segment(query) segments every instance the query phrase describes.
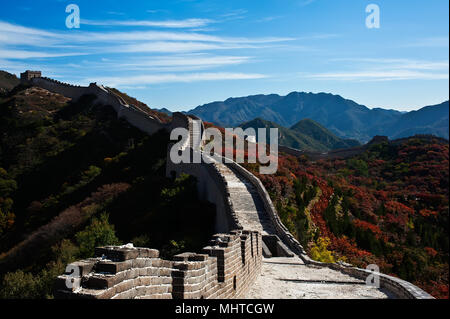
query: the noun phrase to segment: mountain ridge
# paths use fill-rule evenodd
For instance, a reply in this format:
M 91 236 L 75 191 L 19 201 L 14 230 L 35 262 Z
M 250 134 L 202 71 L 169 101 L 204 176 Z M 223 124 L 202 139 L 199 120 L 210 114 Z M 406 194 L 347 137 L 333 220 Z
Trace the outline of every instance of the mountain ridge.
M 290 127 L 302 119 L 311 119 L 323 126 L 341 138 L 348 139 L 356 139 L 360 142 L 367 142 L 375 135 L 383 135 L 393 138 L 405 137 L 405 134 L 413 135 L 418 134 L 434 134 L 448 139 L 448 115 L 448 101 L 436 105 L 426 106 L 416 111 L 406 112 L 376 108 L 371 109 L 352 100 L 329 93 L 318 93 L 292 92 L 285 96 L 275 94 L 265 95 L 252 95 L 245 97 L 230 98 L 224 101 L 218 101 L 196 107 L 186 113 L 198 116 L 204 120 L 225 127 L 233 127 L 252 120 L 258 117 L 285 127 Z M 428 113 L 434 113 L 428 118 L 428 122 L 421 124 L 417 118 L 421 118 L 421 112 Z M 420 114 L 415 117 L 410 114 Z
M 279 135 L 279 144 L 285 146 L 300 150 L 307 151 L 324 152 L 344 148 L 348 148 L 361 145 L 358 141 L 341 139 L 319 124 L 312 120 L 306 119 L 300 121 L 290 128 L 287 128 L 270 121 L 259 118 L 253 120 L 240 125 L 243 129 L 254 128 L 258 139 L 258 128 L 277 128 Z

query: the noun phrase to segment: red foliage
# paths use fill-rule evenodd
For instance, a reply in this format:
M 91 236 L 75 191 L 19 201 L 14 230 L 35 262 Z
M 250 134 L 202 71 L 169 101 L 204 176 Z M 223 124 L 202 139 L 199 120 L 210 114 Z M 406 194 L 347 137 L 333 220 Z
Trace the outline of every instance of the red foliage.
M 380 228 L 376 225 L 372 224 L 368 222 L 357 219 L 356 218 L 353 222 L 354 226 L 361 229 L 370 231 L 374 234 L 377 239 L 381 239 L 383 237 L 383 233 Z
M 415 138 L 377 148 L 373 151 L 366 151 L 367 156 L 356 156 L 357 161 L 367 163 L 368 170 L 361 174 L 349 164 L 349 160 L 337 159 L 310 161 L 303 157 L 298 158 L 281 153 L 279 159 L 279 168 L 276 176 L 258 175 L 274 200 L 295 202 L 292 187 L 294 179 L 305 176 L 310 183 L 315 183 L 320 189 L 321 193 L 316 203 L 310 209 L 311 220 L 318 229 L 320 236 L 331 238 L 330 249 L 339 256 L 345 256 L 350 263 L 362 267 L 370 263 L 378 264 L 383 272 L 394 275 L 396 267 L 407 261 L 415 268 L 425 257 L 427 265 L 414 275 L 417 279 L 415 283 L 438 298 L 448 297 L 448 277 L 442 269 L 448 268 L 448 264 L 445 260 L 449 253 L 436 247 L 420 247 L 422 240 L 420 232 L 424 222 L 434 230 L 427 230 L 428 236 L 436 229 L 445 235 L 445 227 L 439 223 L 441 218 L 448 218 L 449 177 L 448 158 L 448 144 Z M 358 247 L 358 243 L 344 235 L 337 236 L 329 228 L 323 215 L 338 187 L 340 191 L 339 197 L 345 196 L 345 202 L 353 227 L 371 232 L 386 247 L 385 255 L 379 256 Z M 378 151 L 384 147 L 383 153 Z

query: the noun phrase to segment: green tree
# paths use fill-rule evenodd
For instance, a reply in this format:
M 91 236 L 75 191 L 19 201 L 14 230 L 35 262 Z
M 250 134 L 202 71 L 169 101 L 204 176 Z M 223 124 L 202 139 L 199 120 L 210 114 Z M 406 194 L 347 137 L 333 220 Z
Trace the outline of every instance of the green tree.
M 108 214 L 104 213 L 98 218 L 93 218 L 90 225 L 86 227 L 83 231 L 78 232 L 75 237 L 80 249 L 80 257 L 85 258 L 92 257 L 94 254 L 95 247 L 109 245 L 116 245 L 120 244 L 119 240 L 116 236 L 115 232 L 114 225 L 109 224 L 109 218 Z

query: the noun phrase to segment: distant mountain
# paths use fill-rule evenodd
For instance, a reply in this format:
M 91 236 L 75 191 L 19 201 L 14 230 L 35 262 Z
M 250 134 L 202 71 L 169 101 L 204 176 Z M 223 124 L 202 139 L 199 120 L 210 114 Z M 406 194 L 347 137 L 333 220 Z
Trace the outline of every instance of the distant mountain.
M 377 108 L 370 109 L 351 100 L 345 99 L 338 95 L 323 93 L 313 94 L 315 93 L 293 92 L 286 96 L 273 95 L 258 95 L 239 98 L 231 98 L 221 102 L 215 102 L 198 107 L 188 112 L 208 121 L 224 127 L 233 127 L 245 122 L 250 121 L 258 117 L 278 124 L 285 127 L 289 127 L 304 119 L 310 119 L 322 125 L 338 136 L 345 139 L 355 139 L 361 142 L 367 142 L 375 135 L 385 135 L 391 138 L 401 137 L 405 134 L 434 134 L 448 139 L 448 101 L 436 106 L 430 106 L 414 112 L 402 112 Z
M 317 141 L 329 149 L 333 150 L 334 149 L 348 148 L 361 145 L 357 140 L 349 139 L 342 139 L 337 136 L 327 129 L 318 123 L 312 120 L 308 119 L 304 119 L 299 122 L 291 127 L 291 131 L 293 131 L 310 137 Z
M 347 148 L 360 145 L 358 141 L 352 140 L 345 140 L 338 137 L 328 130 L 319 124 L 309 119 L 303 120 L 298 123 L 289 129 L 272 122 L 264 120 L 260 118 L 255 119 L 245 123 L 240 126 L 244 129 L 250 128 L 254 128 L 256 132 L 258 128 L 278 128 L 279 134 L 279 144 L 285 146 L 295 148 L 300 150 L 309 151 L 325 152 L 331 150 L 342 148 Z
M 19 79 L 14 75 L 7 72 L 3 71 L 0 70 L 0 92 L 3 91 L 3 92 L 12 90 L 12 89 L 20 83 Z
M 417 134 L 431 134 L 449 139 L 449 100 L 438 105 L 430 106 L 425 107 L 417 111 L 412 111 L 401 116 L 390 128 L 390 135 L 394 138 L 408 137 Z
M 254 119 L 259 117 L 285 126 L 289 126 L 291 125 L 286 125 L 284 119 L 278 114 L 268 107 L 281 99 L 279 95 L 272 94 L 274 95 L 260 95 L 238 98 L 230 98 L 223 102 L 215 102 L 198 107 L 186 113 L 197 115 L 205 121 L 212 122 L 223 127 L 234 127 L 240 124 Z
M 160 108 L 162 109 L 155 108 L 154 110 L 158 112 L 168 114 L 166 115 L 172 116 L 172 114 L 173 112 L 165 108 Z

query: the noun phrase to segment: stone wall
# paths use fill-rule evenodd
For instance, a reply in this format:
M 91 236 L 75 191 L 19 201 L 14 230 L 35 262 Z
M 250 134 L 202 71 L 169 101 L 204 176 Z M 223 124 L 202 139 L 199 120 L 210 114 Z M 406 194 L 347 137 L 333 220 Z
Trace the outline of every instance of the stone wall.
M 40 87 L 54 93 L 57 93 L 75 100 L 79 99 L 82 95 L 89 94 L 89 87 L 75 86 L 44 77 L 38 78 L 33 78 L 28 82 L 32 85 Z
M 75 273 L 67 273 L 57 278 L 54 294 L 56 298 L 122 299 L 139 298 L 181 298 L 185 299 L 202 298 L 235 298 L 242 297 L 260 272 L 262 260 L 262 238 L 258 232 L 242 231 L 232 207 L 226 182 L 215 164 L 173 164 L 168 155 L 167 171 L 169 176 L 185 173 L 195 176 L 198 180 L 198 197 L 216 204 L 216 232 L 225 233 L 213 236 L 210 245 L 204 248 L 202 254 L 186 253 L 177 256 L 171 261 L 159 259 L 159 251 L 146 248 L 106 247 L 96 249 L 96 257 L 71 264 L 68 269 L 76 269 Z M 164 125 L 158 120 L 126 104 L 121 98 L 104 87 L 92 84 L 88 87 L 75 87 L 40 77 L 33 84 L 76 100 L 86 94 L 94 94 L 97 98 L 96 102 L 111 106 L 116 110 L 118 117 L 126 119 L 129 123 L 147 133 L 152 134 L 161 129 L 165 129 L 170 132 L 172 128 L 183 127 L 192 132 L 192 120 L 198 119 L 174 112 L 172 122 Z M 192 135 L 180 150 L 192 147 Z
M 52 92 L 71 98 L 75 101 L 84 95 L 91 94 L 96 96 L 96 102 L 99 103 L 112 106 L 117 113 L 119 118 L 124 118 L 132 125 L 146 133 L 151 135 L 162 129 L 169 130 L 169 126 L 160 122 L 159 119 L 153 117 L 127 104 L 123 99 L 106 88 L 95 83 L 91 83 L 88 87 L 79 86 L 75 86 L 44 77 L 30 79 L 29 84 L 40 87 Z
M 121 247 L 106 247 L 96 248 L 96 257 L 71 264 L 67 268 L 76 271 L 71 274 L 67 273 L 57 278 L 54 294 L 56 298 L 71 299 L 77 298 L 88 299 L 207 299 L 219 298 L 221 299 L 242 298 L 248 290 L 250 285 L 260 273 L 262 260 L 262 243 L 261 235 L 257 232 L 241 231 L 233 231 L 228 234 L 219 234 L 215 235 L 208 246 L 203 248 L 202 253 L 184 253 L 176 256 L 170 261 L 159 259 L 159 251 L 147 248 Z
M 242 297 L 261 270 L 263 242 L 258 232 L 243 231 L 234 211 L 227 184 L 216 164 L 173 164 L 168 156 L 167 167 L 167 175 L 186 173 L 197 177 L 200 198 L 216 204 L 216 231 L 226 233 L 214 236 L 209 246 L 204 248 L 202 254 L 187 253 L 176 256 L 172 261 L 161 260 L 157 250 L 145 248 L 107 247 L 96 249 L 96 257 L 69 265 L 72 269 L 76 269 L 76 275 L 65 274 L 58 277 L 55 287 L 55 297 L 62 298 L 126 299 L 131 298 L 233 298 Z M 123 99 L 102 86 L 93 83 L 88 87 L 74 86 L 45 78 L 35 78 L 30 80 L 31 84 L 76 100 L 87 93 L 95 95 L 98 103 L 112 106 L 116 111 L 119 118 L 124 118 L 132 125 L 149 134 L 153 134 L 162 128 L 170 132 L 174 127 L 183 127 L 192 132 L 192 120 L 197 118 L 174 112 L 172 123 L 164 124 L 157 119 L 125 103 Z M 282 223 L 266 190 L 259 179 L 236 163 L 228 163 L 227 165 L 237 171 L 255 186 L 279 238 L 307 264 L 322 267 L 329 267 L 359 278 L 366 278 L 371 272 L 340 263 L 326 264 L 311 260 L 301 245 Z M 429 294 L 408 282 L 379 273 L 382 287 L 402 298 L 432 298 Z M 192 147 L 192 133 L 188 142 L 181 146 L 180 150 Z M 68 288 L 67 282 L 72 282 L 73 288 Z M 194 150 L 201 154 L 201 149 Z

